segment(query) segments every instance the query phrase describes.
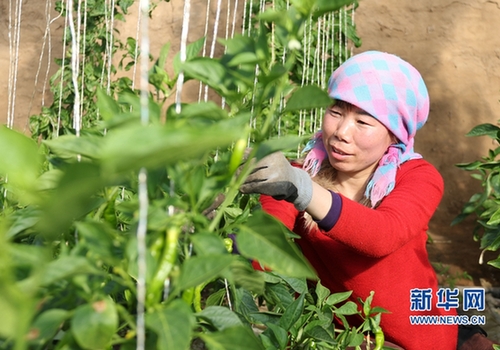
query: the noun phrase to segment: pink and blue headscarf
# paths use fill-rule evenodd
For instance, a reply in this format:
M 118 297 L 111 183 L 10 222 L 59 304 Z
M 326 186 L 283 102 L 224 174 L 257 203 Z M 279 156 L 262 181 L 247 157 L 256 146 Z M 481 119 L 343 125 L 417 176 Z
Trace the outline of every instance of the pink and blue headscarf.
M 345 101 L 362 109 L 378 120 L 397 137 L 398 143 L 391 145 L 381 160 L 366 188 L 365 196 L 369 198 L 373 207 L 394 189 L 397 168 L 408 160 L 421 158 L 420 154 L 414 152 L 414 138 L 416 133 L 426 122 L 429 112 L 429 98 L 427 89 L 419 72 L 409 63 L 394 55 L 376 51 L 369 51 L 353 56 L 336 69 L 329 80 L 328 93 L 333 99 Z M 310 152 L 306 157 L 304 167 L 313 177 L 318 172 L 322 161 L 327 157 L 320 132 L 315 135 L 313 142 L 305 149 Z

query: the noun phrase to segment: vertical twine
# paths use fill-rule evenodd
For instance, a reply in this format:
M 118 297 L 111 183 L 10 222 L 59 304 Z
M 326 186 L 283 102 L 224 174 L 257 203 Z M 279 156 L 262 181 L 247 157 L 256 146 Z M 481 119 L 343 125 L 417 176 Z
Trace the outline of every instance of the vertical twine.
M 137 232 L 138 273 L 137 284 L 137 350 L 145 350 L 146 335 L 145 326 L 146 279 L 147 269 L 146 256 L 147 250 L 146 241 L 147 225 L 148 205 L 147 172 L 145 168 L 141 168 L 138 177 L 139 217 Z M 141 35 L 140 50 L 140 87 L 141 123 L 146 126 L 149 122 L 149 102 L 148 79 L 148 70 L 150 46 L 149 37 L 149 0 L 140 0 L 140 12 L 141 22 L 140 31 Z
M 74 89 L 74 93 L 73 120 L 73 127 L 75 130 L 77 138 L 80 136 L 81 123 L 80 108 L 80 93 L 78 84 L 79 62 L 79 33 L 77 34 L 74 24 L 73 9 L 73 0 L 68 0 L 68 4 L 67 13 L 69 25 L 70 26 L 72 50 L 71 55 L 72 81 Z M 80 8 L 78 5 L 78 12 Z M 78 19 L 80 14 L 78 13 Z M 78 28 L 79 30 L 79 23 Z

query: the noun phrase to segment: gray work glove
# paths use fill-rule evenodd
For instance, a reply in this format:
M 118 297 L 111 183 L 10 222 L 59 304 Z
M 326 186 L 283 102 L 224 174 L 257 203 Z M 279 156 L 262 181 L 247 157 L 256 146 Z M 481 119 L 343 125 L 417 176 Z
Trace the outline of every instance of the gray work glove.
M 306 209 L 312 198 L 312 181 L 309 174 L 305 171 L 299 168 L 293 167 L 281 152 L 275 152 L 265 157 L 257 162 L 252 172 L 247 178 L 244 183 L 240 188 L 240 191 L 245 194 L 256 193 L 268 195 L 278 200 L 285 200 L 294 204 L 297 210 L 302 211 Z

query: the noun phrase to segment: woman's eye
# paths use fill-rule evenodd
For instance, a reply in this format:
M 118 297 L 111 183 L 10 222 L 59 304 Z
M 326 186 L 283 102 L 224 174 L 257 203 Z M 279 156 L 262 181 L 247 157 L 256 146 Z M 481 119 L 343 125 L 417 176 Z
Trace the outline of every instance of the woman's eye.
M 340 111 L 334 109 L 330 109 L 329 111 L 330 115 L 335 116 L 341 116 L 341 115 Z
M 371 125 L 369 123 L 363 120 L 358 120 L 358 124 L 363 125 Z

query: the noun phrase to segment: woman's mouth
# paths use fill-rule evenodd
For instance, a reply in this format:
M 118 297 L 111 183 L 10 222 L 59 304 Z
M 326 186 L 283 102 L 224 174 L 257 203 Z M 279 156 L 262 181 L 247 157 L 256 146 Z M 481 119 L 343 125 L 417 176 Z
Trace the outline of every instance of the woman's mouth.
M 348 153 L 344 152 L 341 150 L 332 146 L 331 148 L 333 152 L 333 153 L 343 156 L 345 156 L 350 155 Z

